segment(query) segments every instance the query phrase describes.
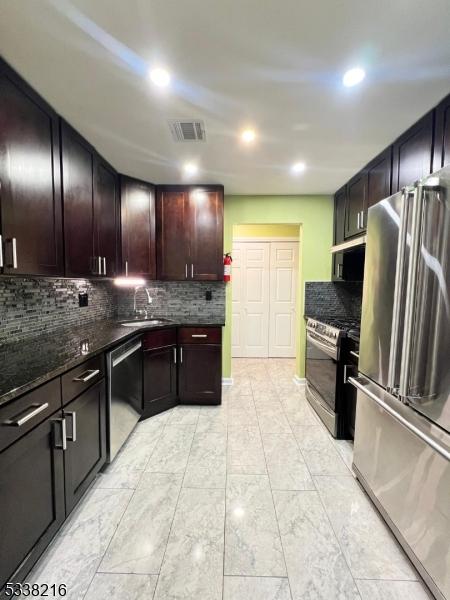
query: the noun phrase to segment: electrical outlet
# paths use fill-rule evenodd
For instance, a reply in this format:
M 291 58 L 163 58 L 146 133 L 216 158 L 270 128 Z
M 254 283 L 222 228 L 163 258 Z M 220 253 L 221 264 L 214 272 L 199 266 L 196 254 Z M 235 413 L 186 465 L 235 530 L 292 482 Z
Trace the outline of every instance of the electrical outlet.
M 207 290 L 205 293 L 205 297 L 206 301 L 211 301 L 212 299 L 212 292 L 211 290 Z
M 83 293 L 79 293 L 79 307 L 87 307 L 88 305 L 88 293 L 86 292 L 81 292 Z

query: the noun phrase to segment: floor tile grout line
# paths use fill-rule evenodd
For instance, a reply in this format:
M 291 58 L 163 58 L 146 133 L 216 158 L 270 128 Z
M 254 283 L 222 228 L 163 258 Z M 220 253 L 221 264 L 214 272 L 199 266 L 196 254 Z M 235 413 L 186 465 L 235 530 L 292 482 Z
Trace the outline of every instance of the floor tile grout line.
M 156 596 L 157 591 L 161 573 L 163 567 L 172 530 L 181 495 L 183 489 L 183 485 L 189 458 L 191 451 L 196 429 L 197 428 L 198 418 L 197 420 L 191 441 L 189 449 L 188 456 L 184 470 L 175 506 L 164 550 L 160 565 L 159 571 L 155 585 L 154 591 L 151 600 L 153 600 Z
M 99 561 L 94 574 L 90 581 L 85 593 L 83 595 L 83 600 L 88 593 L 93 581 L 95 577 L 99 572 L 98 570 L 101 564 L 111 545 L 112 540 L 117 532 L 125 514 L 130 505 L 131 502 L 135 495 L 141 480 L 145 471 L 146 466 L 141 472 L 139 480 L 130 497 L 111 537 L 106 548 Z M 166 422 L 163 427 L 161 432 L 157 439 L 153 448 L 146 463 L 147 467 L 149 461 L 159 442 L 161 438 L 167 422 Z M 122 489 L 120 488 L 111 488 L 114 489 Z
M 266 452 L 264 446 L 261 429 L 259 422 L 259 418 L 257 415 L 260 432 L 261 442 L 263 451 L 264 459 L 266 466 L 267 476 L 272 502 L 275 519 L 280 542 L 285 570 L 287 577 L 291 599 L 292 600 L 293 596 L 291 586 L 285 553 L 280 527 L 276 510 L 272 487 L 267 464 Z

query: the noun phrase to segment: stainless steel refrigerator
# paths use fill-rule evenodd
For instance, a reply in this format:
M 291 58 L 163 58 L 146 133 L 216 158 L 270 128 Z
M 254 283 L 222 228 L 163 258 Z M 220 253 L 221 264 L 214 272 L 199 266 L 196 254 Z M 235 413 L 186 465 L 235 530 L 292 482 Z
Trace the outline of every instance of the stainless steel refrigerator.
M 416 184 L 378 203 L 369 209 L 360 343 L 359 376 L 349 380 L 358 389 L 353 466 L 356 475 L 380 511 L 436 598 L 450 600 L 450 166 L 425 178 Z

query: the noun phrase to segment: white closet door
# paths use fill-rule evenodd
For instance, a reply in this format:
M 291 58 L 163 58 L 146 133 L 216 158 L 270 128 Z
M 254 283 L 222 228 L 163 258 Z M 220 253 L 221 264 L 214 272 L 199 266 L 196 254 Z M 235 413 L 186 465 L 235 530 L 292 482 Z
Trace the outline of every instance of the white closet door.
M 233 318 L 232 325 L 233 331 L 232 356 L 268 358 L 269 331 L 269 313 L 270 293 L 269 289 L 270 243 L 255 243 L 234 243 L 233 248 L 233 267 L 232 271 L 233 281 Z M 237 269 L 235 269 L 235 257 L 238 257 L 237 264 Z
M 298 242 L 271 242 L 270 263 L 270 305 L 269 328 L 269 357 L 295 357 L 296 351 L 295 345 L 296 335 L 296 304 L 298 265 Z

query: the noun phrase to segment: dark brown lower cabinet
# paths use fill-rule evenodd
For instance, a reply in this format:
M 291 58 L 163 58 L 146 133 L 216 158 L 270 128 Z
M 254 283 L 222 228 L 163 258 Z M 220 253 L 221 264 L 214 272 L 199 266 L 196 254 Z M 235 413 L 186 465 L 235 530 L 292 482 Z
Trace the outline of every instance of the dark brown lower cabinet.
M 189 404 L 221 404 L 221 365 L 222 357 L 220 344 L 203 344 L 195 343 L 193 344 L 184 344 L 179 346 L 179 402 Z
M 174 345 L 145 351 L 144 352 L 144 417 L 152 416 L 173 407 L 177 404 L 177 347 Z
M 64 492 L 64 458 L 62 449 L 58 449 L 61 427 L 61 413 L 57 412 L 20 438 L 0 454 L 0 521 L 1 525 L 0 544 L 0 592 L 7 582 L 21 582 L 54 536 L 65 519 Z
M 67 449 L 64 453 L 65 481 L 66 513 L 70 513 L 106 461 L 106 409 L 105 380 L 101 380 L 64 407 L 64 416 L 66 420 L 67 434 Z

